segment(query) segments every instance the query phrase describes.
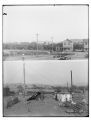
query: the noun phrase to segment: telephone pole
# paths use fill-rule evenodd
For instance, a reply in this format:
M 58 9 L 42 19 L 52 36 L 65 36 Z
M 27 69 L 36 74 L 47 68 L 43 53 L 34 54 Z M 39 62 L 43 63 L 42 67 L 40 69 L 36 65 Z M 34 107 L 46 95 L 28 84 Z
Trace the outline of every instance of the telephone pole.
M 37 42 L 37 56 L 38 54 L 38 38 L 39 34 L 37 32 L 36 36 Z
M 52 54 L 53 52 L 53 37 L 51 37 L 52 43 Z
M 73 85 L 72 76 L 72 69 L 71 71 L 71 89 Z
M 67 90 L 68 88 L 68 81 L 67 83 Z
M 25 88 L 25 83 L 26 85 L 25 78 L 25 65 L 24 58 L 24 54 L 22 55 L 23 63 L 23 73 L 24 77 L 23 75 L 24 79 L 24 99 L 25 97 L 25 93 L 26 95 Z

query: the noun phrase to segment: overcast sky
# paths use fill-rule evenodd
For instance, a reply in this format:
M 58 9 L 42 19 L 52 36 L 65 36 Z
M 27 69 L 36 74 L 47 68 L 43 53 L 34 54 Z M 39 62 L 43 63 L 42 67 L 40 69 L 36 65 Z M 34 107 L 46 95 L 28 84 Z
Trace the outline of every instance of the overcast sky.
M 88 38 L 88 6 L 49 6 L 4 6 L 3 8 L 3 12 L 7 13 L 7 15 L 4 15 L 3 18 L 3 42 L 29 42 L 36 41 L 36 33 L 39 33 L 39 41 L 51 41 L 51 37 L 55 38 L 54 39 L 54 42 L 59 42 L 66 39 L 66 38 L 73 39 L 77 38 L 79 39 Z

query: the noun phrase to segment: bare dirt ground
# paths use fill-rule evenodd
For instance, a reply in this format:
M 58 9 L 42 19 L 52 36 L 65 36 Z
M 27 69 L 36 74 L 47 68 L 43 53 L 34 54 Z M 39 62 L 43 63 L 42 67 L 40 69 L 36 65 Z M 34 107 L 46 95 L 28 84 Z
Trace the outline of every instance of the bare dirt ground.
M 49 94 L 50 95 L 46 95 L 44 100 L 33 100 L 29 102 L 31 103 L 27 103 L 24 98 L 21 97 L 20 100 L 22 100 L 18 103 L 7 109 L 4 105 L 4 116 L 86 116 L 86 113 L 79 114 L 77 113 L 66 113 L 67 108 L 65 107 L 60 107 L 58 103 L 58 101 L 56 101 L 53 97 L 53 95 Z

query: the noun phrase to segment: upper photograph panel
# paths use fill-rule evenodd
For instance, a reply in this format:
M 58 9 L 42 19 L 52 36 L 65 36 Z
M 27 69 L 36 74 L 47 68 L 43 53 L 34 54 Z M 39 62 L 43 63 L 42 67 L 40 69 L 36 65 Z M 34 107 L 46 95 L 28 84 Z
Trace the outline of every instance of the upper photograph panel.
M 56 6 L 58 5 L 52 6 L 53 5 L 49 6 L 3 6 L 3 61 L 20 60 L 22 59 L 22 55 L 25 60 L 65 60 L 88 59 L 88 10 L 88 6 L 86 5 L 64 5 Z

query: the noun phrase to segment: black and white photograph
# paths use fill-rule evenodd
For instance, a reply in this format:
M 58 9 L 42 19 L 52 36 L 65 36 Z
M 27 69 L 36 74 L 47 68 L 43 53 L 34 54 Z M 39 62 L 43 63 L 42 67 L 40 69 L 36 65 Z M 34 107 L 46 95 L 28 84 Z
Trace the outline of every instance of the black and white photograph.
M 3 5 L 2 8 L 3 35 L 2 46 L 2 80 L 3 86 L 2 84 L 3 94 L 3 116 L 6 117 L 66 117 L 89 117 L 89 5 L 87 4 L 38 4 L 18 5 L 11 4 L 13 5 Z

